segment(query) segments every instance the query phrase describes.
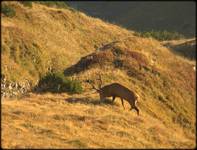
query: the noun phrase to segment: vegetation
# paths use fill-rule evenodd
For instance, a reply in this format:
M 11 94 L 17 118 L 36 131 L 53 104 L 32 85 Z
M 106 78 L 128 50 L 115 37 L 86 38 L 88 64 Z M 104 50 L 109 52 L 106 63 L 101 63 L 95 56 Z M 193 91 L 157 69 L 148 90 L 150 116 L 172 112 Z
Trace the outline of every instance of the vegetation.
M 30 36 L 17 28 L 13 28 L 8 32 L 7 33 L 7 38 L 2 39 L 2 57 L 4 60 L 2 68 L 2 72 L 6 75 L 8 80 L 13 81 L 19 82 L 23 79 L 25 78 L 31 80 L 33 79 L 34 81 L 46 73 L 48 67 L 46 63 L 50 58 L 46 55 L 48 54 L 42 52 L 40 46 L 32 40 L 31 41 Z M 9 33 L 13 32 L 17 33 L 13 35 L 11 40 Z M 10 62 L 7 69 L 5 69 L 5 64 L 10 61 Z M 12 69 L 13 66 L 15 66 L 15 69 Z
M 67 2 L 61 1 L 36 1 L 37 3 L 51 7 L 62 8 L 72 10 L 70 11 L 75 11 L 75 9 L 68 6 L 69 5 L 65 3 Z
M 1 7 L 1 11 L 5 16 L 10 17 L 14 17 L 16 14 L 15 9 L 14 11 L 14 7 L 13 9 L 12 7 L 5 4 L 2 4 Z
M 48 6 L 52 7 L 63 8 L 68 8 L 68 6 L 65 2 L 61 1 L 38 1 L 38 3 Z
M 20 1 L 20 3 L 27 7 L 33 8 L 32 7 L 32 1 Z
M 154 30 L 147 32 L 148 31 L 142 32 L 138 32 L 134 34 L 141 37 L 145 37 L 147 38 L 151 37 L 156 39 L 160 41 L 171 40 L 176 40 L 185 38 L 184 35 L 181 34 L 177 32 L 170 32 L 165 30 L 163 31 L 155 31 Z
M 113 62 L 115 67 L 118 68 L 119 68 L 123 67 L 123 63 L 122 60 L 118 59 L 115 59 Z
M 66 2 L 62 1 L 20 1 L 20 3 L 27 7 L 32 8 L 32 3 L 36 3 L 48 6 L 49 7 L 61 8 L 68 9 L 72 11 L 75 11 L 75 9 L 68 6 L 70 5 L 66 4 Z
M 36 88 L 37 89 L 42 92 L 51 92 L 55 93 L 68 92 L 73 94 L 76 93 L 82 93 L 83 90 L 81 84 L 78 80 L 75 80 L 67 78 L 61 73 L 47 73 L 47 75 L 41 78 Z
M 50 8 L 34 3 L 34 8 L 30 10 L 18 4 L 18 2 L 12 2 L 11 5 L 15 8 L 17 15 L 13 20 L 3 16 L 1 24 L 2 30 L 1 64 L 2 73 L 8 82 L 10 80 L 22 84 L 17 84 L 13 83 L 13 87 L 21 85 L 25 86 L 27 82 L 34 81 L 32 87 L 37 86 L 36 90 L 17 98 L 8 98 L 3 97 L 2 104 L 2 148 L 43 148 L 182 148 L 186 149 L 195 147 L 196 105 L 196 73 L 193 69 L 195 62 L 174 54 L 171 50 L 161 44 L 158 40 L 154 40 L 133 36 L 133 32 L 117 26 L 86 15 L 82 13 L 75 13 L 68 9 Z M 141 116 L 136 116 L 135 112 L 129 110 L 129 104 L 125 101 L 125 111 L 122 107 L 120 99 L 115 100 L 114 105 L 103 103 L 99 100 L 99 94 L 92 90 L 91 85 L 83 81 L 92 80 L 96 87 L 99 82 L 97 75 L 98 73 L 102 73 L 103 86 L 117 81 L 135 92 L 140 96 L 138 106 L 141 112 Z M 69 77 L 62 74 L 64 69 L 66 73 L 71 72 Z M 8 90 L 10 85 L 4 84 Z
M 152 115 L 148 115 L 143 109 L 141 115 L 138 117 L 134 111 L 129 111 L 129 104 L 124 103 L 126 109 L 124 110 L 119 99 L 116 100 L 117 105 L 101 105 L 98 100 L 94 100 L 96 95 L 92 94 L 88 99 L 82 95 L 79 95 L 70 97 L 66 94 L 56 94 L 46 93 L 41 95 L 32 93 L 20 100 L 15 99 L 2 101 L 2 147 L 7 148 L 50 148 L 105 148 L 131 148 L 135 147 L 142 148 L 178 148 L 182 148 L 187 149 L 188 147 L 195 148 L 195 136 L 189 136 L 190 132 L 185 132 L 189 135 L 186 139 L 183 130 L 174 124 L 169 124 L 165 125 L 162 121 L 154 117 L 152 111 Z M 184 122 L 185 120 L 178 115 L 174 121 L 180 121 Z M 15 138 L 15 142 L 12 142 L 14 137 L 19 137 Z

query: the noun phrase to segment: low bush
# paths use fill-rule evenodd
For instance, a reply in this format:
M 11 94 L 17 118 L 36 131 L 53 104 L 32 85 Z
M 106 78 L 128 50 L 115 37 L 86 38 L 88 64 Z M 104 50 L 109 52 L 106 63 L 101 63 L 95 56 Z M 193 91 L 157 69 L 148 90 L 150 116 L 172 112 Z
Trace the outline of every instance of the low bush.
M 47 75 L 40 79 L 40 80 L 36 88 L 39 89 L 39 92 L 51 92 L 56 93 L 67 92 L 73 94 L 78 93 L 82 93 L 83 90 L 82 87 L 81 83 L 77 80 L 72 80 L 68 78 L 67 78 L 61 73 L 48 73 Z
M 41 4 L 44 5 L 51 7 L 64 8 L 68 8 L 68 6 L 65 2 L 61 1 L 40 1 L 36 2 Z
M 27 7 L 33 8 L 32 7 L 32 2 L 30 1 L 20 1 L 20 3 Z
M 61 8 L 68 9 L 74 12 L 76 12 L 76 10 L 74 8 L 70 7 L 69 6 L 65 1 L 34 1 L 37 3 L 48 6 L 48 7 L 52 7 Z
M 135 33 L 136 36 L 144 37 L 148 38 L 151 37 L 156 39 L 160 41 L 171 40 L 176 40 L 180 39 L 185 38 L 184 35 L 181 34 L 177 32 L 170 32 L 165 30 L 163 31 L 157 31 L 151 30 L 153 31 L 148 31 Z
M 123 66 L 123 61 L 119 59 L 115 59 L 113 62 L 115 68 L 122 68 Z
M 10 17 L 14 17 L 16 14 L 15 10 L 11 7 L 7 5 L 3 4 L 2 3 L 1 10 L 1 11 L 5 16 Z

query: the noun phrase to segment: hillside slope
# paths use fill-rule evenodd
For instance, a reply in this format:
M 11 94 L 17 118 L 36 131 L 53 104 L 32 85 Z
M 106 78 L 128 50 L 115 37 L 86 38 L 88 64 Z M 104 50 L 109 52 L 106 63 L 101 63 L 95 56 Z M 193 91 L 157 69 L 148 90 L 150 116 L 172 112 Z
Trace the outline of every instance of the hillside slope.
M 23 96 L 11 98 L 2 98 L 2 147 L 5 148 L 192 148 L 196 147 L 196 132 L 195 128 L 196 124 L 196 72 L 192 69 L 195 62 L 174 54 L 171 50 L 164 46 L 159 41 L 149 38 L 143 38 L 134 36 L 133 32 L 95 18 L 89 17 L 82 13 L 71 9 L 64 9 L 49 7 L 34 3 L 32 8 L 26 7 L 17 2 L 3 2 L 16 10 L 16 16 L 12 18 L 8 17 L 2 15 L 2 21 L 1 25 L 2 29 L 2 64 L 1 68 L 3 77 L 9 84 L 14 82 L 19 83 L 28 81 L 32 87 L 36 85 L 40 78 L 50 71 L 59 72 L 64 72 L 65 75 L 80 81 L 84 89 L 84 93 L 71 95 L 65 93 L 57 94 L 45 93 L 41 94 L 35 93 L 29 93 Z M 130 105 L 125 101 L 126 107 L 125 111 L 121 105 L 118 97 L 113 105 L 108 98 L 105 103 L 100 103 L 98 94 L 92 92 L 91 86 L 84 81 L 91 80 L 97 85 L 97 74 L 101 74 L 104 85 L 114 82 L 118 82 L 133 90 L 140 95 L 139 103 L 140 113 L 138 117 L 134 111 L 129 111 Z M 10 88 L 10 86 L 5 84 L 5 87 Z
M 26 79 L 30 81 L 34 84 L 37 79 L 49 70 L 62 70 L 66 67 L 76 62 L 82 56 L 86 55 L 104 43 L 110 42 L 123 37 L 128 36 L 131 32 L 114 25 L 102 22 L 101 20 L 88 17 L 85 14 L 67 9 L 61 9 L 49 7 L 43 5 L 39 5 L 34 3 L 32 8 L 26 7 L 16 2 L 9 2 L 8 5 L 16 10 L 16 16 L 12 18 L 3 16 L 3 13 L 1 26 L 2 30 L 2 56 L 2 73 L 6 76 L 8 81 L 13 81 L 17 82 Z M 6 2 L 2 3 L 6 5 Z
M 194 148 L 195 144 L 194 134 L 192 137 L 186 136 L 182 129 L 177 125 L 165 125 L 163 121 L 145 113 L 141 113 L 138 117 L 134 111 L 124 110 L 120 103 L 115 105 L 105 104 L 100 104 L 98 99 L 95 100 L 95 94 L 88 97 L 84 95 L 79 95 L 71 97 L 66 94 L 51 94 L 38 95 L 32 94 L 20 100 L 15 99 L 11 100 L 6 100 L 2 102 L 2 147 L 5 148 Z M 126 109 L 130 108 L 126 104 Z

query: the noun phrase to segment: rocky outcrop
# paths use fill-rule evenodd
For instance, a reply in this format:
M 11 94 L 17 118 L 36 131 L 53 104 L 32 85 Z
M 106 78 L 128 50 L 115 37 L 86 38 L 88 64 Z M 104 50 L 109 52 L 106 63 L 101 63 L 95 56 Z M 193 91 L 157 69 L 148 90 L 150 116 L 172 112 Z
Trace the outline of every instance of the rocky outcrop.
M 2 78 L 1 79 L 1 98 L 6 97 L 14 97 L 25 94 L 26 93 L 30 91 L 31 91 L 32 87 L 32 83 L 30 81 L 26 80 L 19 82 L 13 82 L 9 81 L 4 77 Z

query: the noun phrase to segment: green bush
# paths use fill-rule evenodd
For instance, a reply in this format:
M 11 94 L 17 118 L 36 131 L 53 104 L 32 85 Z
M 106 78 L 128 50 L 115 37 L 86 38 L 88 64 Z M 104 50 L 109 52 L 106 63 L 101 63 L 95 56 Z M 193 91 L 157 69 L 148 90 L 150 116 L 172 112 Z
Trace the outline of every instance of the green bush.
M 33 8 L 32 7 L 32 2 L 30 1 L 21 1 L 20 3 L 27 7 Z
M 177 32 L 173 32 L 165 31 L 166 30 L 162 31 L 157 31 L 151 30 L 153 31 L 143 32 L 139 32 L 134 34 L 141 37 L 145 37 L 147 38 L 151 37 L 156 39 L 160 41 L 169 40 L 176 40 L 180 39 L 185 38 L 184 35 L 181 34 Z
M 68 8 L 68 6 L 65 2 L 61 1 L 38 1 L 38 3 L 48 6 L 52 7 L 63 8 Z
M 123 61 L 119 59 L 115 59 L 113 62 L 115 68 L 119 68 L 123 67 Z
M 39 89 L 39 91 L 46 92 L 51 92 L 56 93 L 67 92 L 72 94 L 77 93 L 82 93 L 83 90 L 81 84 L 78 80 L 72 80 L 68 78 L 67 78 L 61 73 L 48 73 L 47 75 L 40 79 L 40 80 L 37 87 L 35 87 Z
M 61 8 L 68 9 L 74 12 L 75 12 L 75 9 L 71 7 L 68 6 L 65 1 L 34 1 L 40 4 L 45 5 L 51 7 Z
M 7 5 L 3 4 L 1 10 L 4 15 L 8 17 L 14 17 L 16 14 L 15 10 L 11 7 Z
M 119 57 L 119 56 L 123 55 L 123 51 L 121 49 L 117 48 L 113 50 L 113 53 L 114 55 Z

